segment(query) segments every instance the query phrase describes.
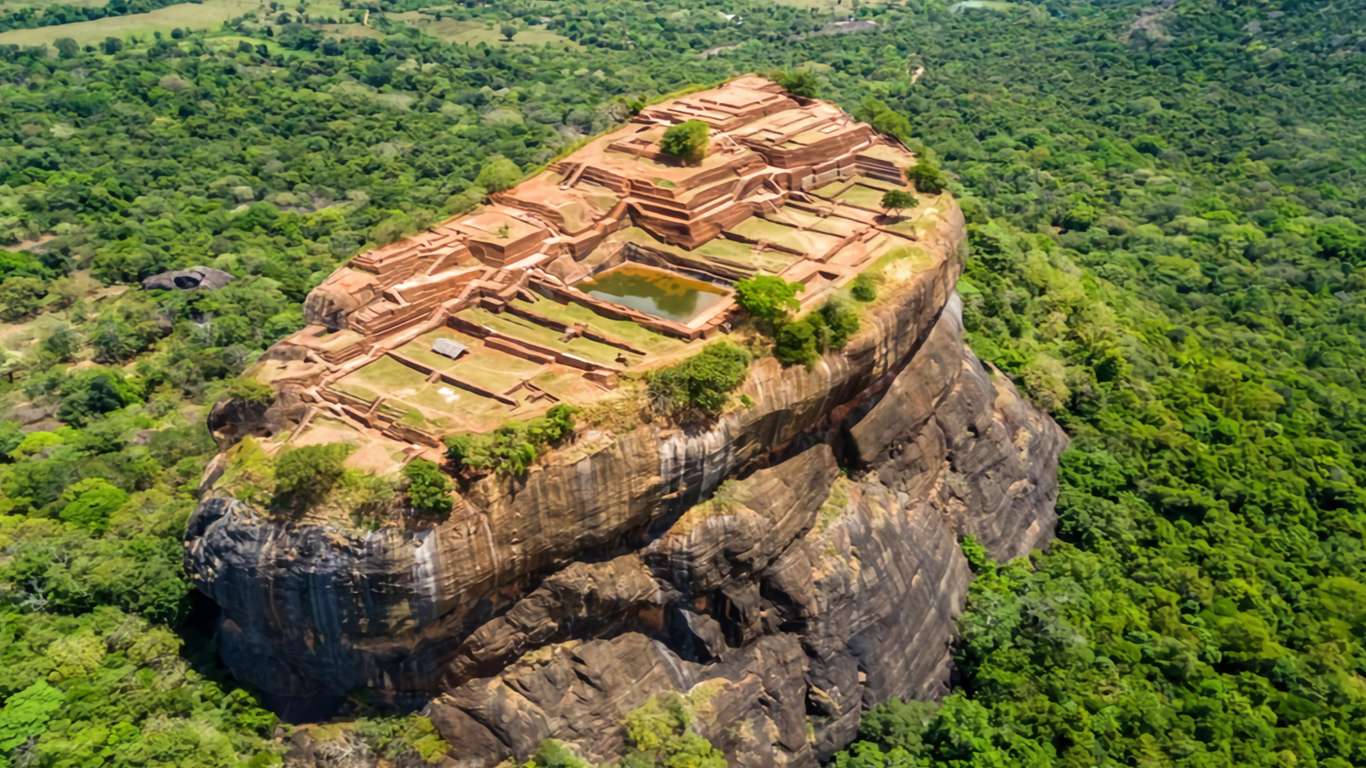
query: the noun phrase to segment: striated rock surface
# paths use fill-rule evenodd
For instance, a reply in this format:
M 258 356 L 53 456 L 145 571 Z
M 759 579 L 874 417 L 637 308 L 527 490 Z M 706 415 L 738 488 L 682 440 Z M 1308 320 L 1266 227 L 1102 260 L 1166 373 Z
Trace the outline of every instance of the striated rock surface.
M 321 718 L 357 688 L 399 706 L 423 706 L 455 748 L 451 761 L 480 767 L 528 754 L 547 736 L 572 742 L 589 758 L 609 759 L 622 747 L 622 718 L 653 695 L 672 690 L 686 695 L 702 731 L 738 765 L 814 765 L 854 737 L 861 709 L 893 696 L 924 697 L 942 694 L 949 672 L 949 643 L 970 575 L 956 541 L 970 533 L 1003 559 L 1046 543 L 1053 529 L 1057 457 L 1067 442 L 1061 430 L 965 348 L 955 284 L 961 264 L 962 217 L 953 207 L 949 225 L 923 242 L 943 259 L 890 288 L 847 348 L 806 369 L 758 361 L 741 391 L 751 402 L 694 431 L 648 421 L 622 433 L 582 435 L 572 448 L 551 454 L 521 482 L 488 477 L 465 491 L 457 512 L 441 525 L 359 532 L 317 522 L 280 522 L 234 499 L 209 494 L 190 523 L 186 565 L 198 584 L 222 609 L 220 645 L 227 664 L 289 718 Z
M 956 541 L 962 533 L 977 536 L 1000 558 L 1041 545 L 1052 533 L 1056 459 L 1066 440 L 1056 426 L 1021 401 L 1011 385 L 982 365 L 962 344 L 957 300 L 953 300 L 884 396 L 848 430 L 860 457 L 852 477 L 844 477 L 829 445 L 822 443 L 719 489 L 715 498 L 688 511 L 660 536 L 634 554 L 565 569 L 480 630 L 460 657 L 499 660 L 494 664 L 457 663 L 450 691 L 434 700 L 428 710 L 448 740 L 472 747 L 462 764 L 488 765 L 505 756 L 526 754 L 547 736 L 571 741 L 592 758 L 607 760 L 623 747 L 619 724 L 626 714 L 662 690 L 687 694 L 704 733 L 739 765 L 814 765 L 855 737 L 860 710 L 891 697 L 931 697 L 943 692 L 949 673 L 949 643 L 970 575 Z M 499 670 L 482 677 L 477 668 Z

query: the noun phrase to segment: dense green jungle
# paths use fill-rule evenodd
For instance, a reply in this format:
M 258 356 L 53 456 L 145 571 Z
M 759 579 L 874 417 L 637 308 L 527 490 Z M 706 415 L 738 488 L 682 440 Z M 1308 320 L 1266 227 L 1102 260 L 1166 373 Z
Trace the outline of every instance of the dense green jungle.
M 665 93 L 747 72 L 804 72 L 822 95 L 935 159 L 967 214 L 971 247 L 961 287 L 971 345 L 1056 418 L 1074 441 L 1062 460 L 1058 538 L 1046 551 L 1000 566 L 965 542 L 976 575 L 961 622 L 952 694 L 938 702 L 890 702 L 871 710 L 836 766 L 1366 766 L 1366 40 L 1366 8 L 1358 0 L 907 2 L 517 0 L 436 4 L 422 0 L 251 5 L 214 26 L 124 25 L 73 37 L 39 19 L 127 22 L 127 3 L 79 16 L 3 0 L 4 29 L 53 33 L 51 43 L 0 43 L 0 766 L 281 765 L 293 732 L 216 665 L 208 606 L 183 577 L 181 538 L 212 443 L 206 410 L 272 342 L 301 326 L 304 294 L 346 258 L 478 203 L 492 163 L 527 173 Z M 425 717 L 380 712 L 358 697 L 345 721 L 325 726 L 393 765 L 436 764 L 447 748 Z M 622 765 L 712 766 L 725 763 L 683 723 L 643 712 Z M 203 263 L 239 278 L 217 292 L 142 292 L 136 282 L 162 270 Z M 534 765 L 582 765 L 560 745 L 546 744 Z M 876 24 L 831 27 L 851 15 Z

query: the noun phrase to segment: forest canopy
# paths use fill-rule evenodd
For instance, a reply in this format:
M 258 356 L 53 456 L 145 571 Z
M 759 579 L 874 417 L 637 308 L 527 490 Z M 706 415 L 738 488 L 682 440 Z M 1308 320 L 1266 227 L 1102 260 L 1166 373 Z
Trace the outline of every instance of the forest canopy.
M 874 710 L 835 765 L 1313 765 L 1334 768 L 1366 764 L 1366 512 L 1363 409 L 1366 116 L 1366 15 L 1279 0 L 1256 4 L 1181 2 L 859 3 L 547 0 L 427 5 L 418 0 L 327 6 L 262 6 L 213 29 L 113 27 L 138 5 L 5 4 L 0 22 L 0 184 L 0 765 L 280 765 L 289 730 L 218 668 L 200 604 L 181 571 L 181 538 L 212 442 L 206 410 L 272 342 L 300 327 L 305 293 L 347 257 L 468 207 L 665 94 L 749 71 L 782 72 L 795 87 L 835 101 L 919 154 L 910 174 L 919 192 L 952 191 L 968 217 L 969 255 L 960 291 L 972 347 L 1054 415 L 1074 439 L 1063 460 L 1057 541 L 1043 554 L 996 566 L 965 542 L 976 576 L 961 623 L 955 691 L 940 704 L 892 703 Z M 446 749 L 424 717 L 390 717 L 362 704 L 330 736 L 358 754 L 423 762 Z M 750 358 L 739 348 L 717 350 L 655 383 L 662 408 L 721 410 Z M 237 278 L 218 291 L 141 291 L 142 277 L 191 265 L 217 266 Z M 433 515 L 443 515 L 442 483 L 417 469 L 403 487 Z M 478 455 L 515 472 L 533 439 L 519 432 Z M 665 742 L 705 763 L 716 757 L 681 727 Z M 814 349 L 816 329 L 789 331 L 794 360 Z M 325 454 L 293 462 L 302 477 L 333 472 Z M 11 43 L 2 35 L 51 29 L 47 44 Z M 44 24 L 93 17 L 101 33 Z M 849 13 L 878 24 L 835 35 Z M 654 750 L 635 759 L 660 764 L 673 756 Z M 835 308 L 821 325 L 846 325 Z

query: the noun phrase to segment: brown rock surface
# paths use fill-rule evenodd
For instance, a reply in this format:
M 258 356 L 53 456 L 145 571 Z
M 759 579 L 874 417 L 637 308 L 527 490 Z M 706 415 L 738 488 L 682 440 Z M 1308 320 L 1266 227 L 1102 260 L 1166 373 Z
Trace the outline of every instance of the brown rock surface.
M 965 346 L 954 287 L 961 267 L 963 216 L 949 198 L 937 200 L 934 226 L 915 236 L 922 259 L 906 260 L 847 347 L 807 367 L 782 368 L 772 357 L 755 362 L 741 391 L 747 401 L 706 426 L 683 429 L 656 420 L 597 435 L 544 457 L 522 481 L 489 476 L 464 489 L 450 518 L 438 524 L 389 525 L 370 532 L 320 519 L 280 520 L 215 490 L 212 479 L 187 532 L 187 570 L 221 609 L 220 648 L 229 667 L 290 719 L 325 717 L 353 690 L 399 706 L 424 706 L 452 744 L 455 764 L 484 766 L 527 754 L 547 736 L 573 742 L 590 758 L 609 759 L 622 745 L 621 719 L 655 693 L 685 693 L 704 732 L 738 765 L 813 765 L 853 738 L 861 709 L 893 696 L 935 696 L 947 685 L 953 624 L 970 576 L 956 540 L 972 533 L 998 558 L 1013 557 L 1047 541 L 1053 531 L 1057 457 L 1066 438 L 1052 421 L 1020 399 L 1009 382 L 980 363 Z M 309 407 L 284 377 L 270 406 L 215 408 L 212 427 L 226 443 L 248 434 L 287 434 L 308 422 Z M 307 358 L 344 353 L 352 338 L 341 331 L 316 336 Z M 272 353 L 282 369 L 297 362 L 286 348 Z
M 844 479 L 828 445 L 820 444 L 720 490 L 726 502 L 696 506 L 637 554 L 563 572 L 551 590 L 537 589 L 507 613 L 518 621 L 495 620 L 475 634 L 541 637 L 543 645 L 493 676 L 469 678 L 432 702 L 428 710 L 451 743 L 479 745 L 466 764 L 487 766 L 506 756 L 526 754 L 547 736 L 574 742 L 589 757 L 605 760 L 620 752 L 623 716 L 663 690 L 688 694 L 703 731 L 739 765 L 814 765 L 854 738 L 861 708 L 894 697 L 930 697 L 942 693 L 948 677 L 953 624 L 971 575 L 956 543 L 959 532 L 980 536 L 997 557 L 1029 550 L 1051 535 L 1056 459 L 1066 439 L 1052 422 L 1023 404 L 1007 381 L 1000 380 L 963 348 L 955 300 L 883 398 L 849 430 L 873 463 Z M 587 600 L 605 610 L 589 611 L 596 621 L 580 625 Z M 524 604 L 535 605 L 536 625 L 527 625 Z M 617 586 L 605 601 L 602 584 L 610 582 Z M 886 441 L 880 451 L 870 451 L 874 439 Z
M 380 530 L 362 538 L 319 527 L 278 525 L 231 500 L 207 500 L 191 524 L 189 565 L 202 587 L 223 607 L 222 644 L 227 662 L 292 716 L 319 716 L 344 693 L 363 686 L 404 705 L 431 701 L 430 712 L 465 764 L 492 765 L 551 736 L 577 743 L 587 754 L 605 759 L 620 747 L 622 716 L 659 691 L 706 693 L 698 718 L 706 733 L 741 765 L 812 764 L 853 738 L 861 708 L 893 696 L 933 696 L 943 691 L 949 668 L 948 646 L 969 575 L 955 539 L 972 532 L 1000 558 L 1026 551 L 1051 536 L 1056 462 L 1066 438 L 963 346 L 956 298 L 935 317 L 934 289 L 927 283 L 883 307 L 876 332 L 859 336 L 845 357 L 826 359 L 810 370 L 759 365 L 747 387 L 756 404 L 695 435 L 645 425 L 588 457 L 539 469 L 519 488 L 489 480 L 476 498 L 484 514 L 423 531 Z M 852 478 L 842 478 L 831 445 L 850 445 Z M 815 445 L 776 463 L 768 457 L 800 438 Z M 735 475 L 718 499 L 691 510 L 689 505 Z M 869 402 L 872 383 L 884 381 L 885 394 Z

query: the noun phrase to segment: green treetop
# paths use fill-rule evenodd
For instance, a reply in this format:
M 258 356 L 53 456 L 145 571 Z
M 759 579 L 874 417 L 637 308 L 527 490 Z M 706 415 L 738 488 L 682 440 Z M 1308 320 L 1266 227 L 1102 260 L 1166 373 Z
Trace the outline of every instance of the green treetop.
M 699 163 L 706 156 L 709 140 L 709 126 L 700 120 L 690 120 L 670 127 L 666 130 L 660 143 L 661 150 L 666 154 L 686 163 L 693 164 Z

